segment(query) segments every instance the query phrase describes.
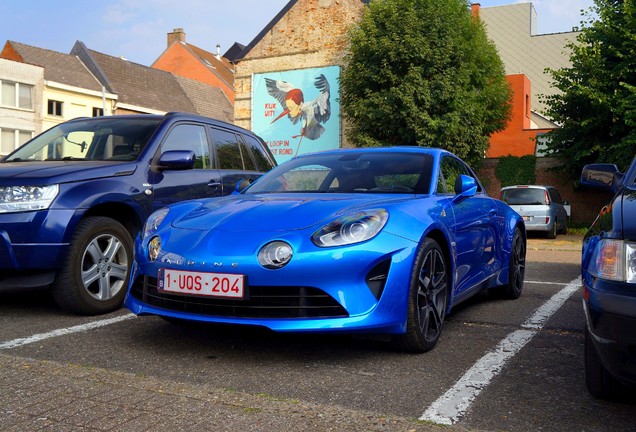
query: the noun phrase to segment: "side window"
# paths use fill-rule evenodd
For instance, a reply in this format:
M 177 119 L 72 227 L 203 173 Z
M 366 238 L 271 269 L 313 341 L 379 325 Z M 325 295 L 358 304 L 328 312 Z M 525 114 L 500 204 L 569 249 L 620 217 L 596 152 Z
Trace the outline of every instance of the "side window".
M 562 204 L 562 199 L 558 190 L 550 188 L 551 189 L 548 189 L 551 201 L 560 204 Z
M 257 171 L 257 170 L 246 149 L 240 142 L 238 137 L 234 132 L 220 129 L 212 128 L 212 134 L 220 169 L 235 170 L 250 170 Z
M 268 171 L 274 167 L 270 160 L 264 148 L 264 144 L 262 143 L 253 136 L 245 134 L 243 136 L 247 143 L 255 159 L 258 166 L 258 170 L 264 172 Z
M 170 131 L 161 148 L 162 152 L 170 150 L 192 150 L 195 154 L 196 159 L 195 164 L 195 168 L 200 169 L 208 169 L 211 167 L 210 162 L 210 153 L 204 126 L 199 125 L 185 124 L 181 124 L 176 126 Z
M 443 177 L 441 170 L 438 179 L 437 187 L 436 192 L 438 194 L 446 194 L 446 186 L 444 182 L 444 175 Z
M 450 156 L 446 156 L 442 158 L 440 167 L 441 169 L 441 176 L 443 177 L 445 188 L 445 192 L 440 192 L 440 185 L 442 178 L 438 183 L 438 193 L 455 194 L 454 188 L 456 179 L 461 175 L 466 175 L 474 178 L 474 176 L 468 167 L 460 160 Z M 478 189 L 481 190 L 480 186 Z

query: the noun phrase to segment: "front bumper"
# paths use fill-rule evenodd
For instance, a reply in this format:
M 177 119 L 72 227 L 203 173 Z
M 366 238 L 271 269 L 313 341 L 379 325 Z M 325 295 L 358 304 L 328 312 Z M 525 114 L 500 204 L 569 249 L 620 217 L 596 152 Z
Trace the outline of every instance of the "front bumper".
M 381 232 L 392 245 L 390 250 L 381 238 L 356 246 L 299 251 L 285 268 L 267 271 L 257 263 L 255 253 L 216 259 L 225 263 L 236 263 L 236 267 L 225 267 L 221 270 L 202 266 L 202 259 L 189 257 L 194 264 L 186 270 L 246 274 L 250 295 L 246 301 L 207 299 L 185 296 L 160 294 L 156 289 L 156 278 L 160 267 L 187 269 L 171 263 L 148 262 L 144 257 L 145 251 L 138 241 L 135 250 L 136 260 L 132 268 L 128 294 L 124 305 L 137 315 L 157 315 L 194 321 L 261 326 L 279 332 L 298 332 L 401 333 L 405 331 L 409 282 L 416 243 Z M 384 273 L 385 281 L 380 295 L 369 287 L 369 275 L 379 271 Z
M 588 275 L 583 281 L 584 295 L 583 305 L 586 318 L 586 324 L 596 351 L 604 367 L 618 380 L 630 385 L 636 385 L 636 287 L 626 283 L 602 280 Z
M 49 210 L 47 211 L 24 212 L 0 214 L 0 287 L 25 285 L 26 286 L 40 286 L 51 280 L 51 276 L 61 264 L 69 245 L 64 239 L 67 228 L 74 214 L 74 210 Z

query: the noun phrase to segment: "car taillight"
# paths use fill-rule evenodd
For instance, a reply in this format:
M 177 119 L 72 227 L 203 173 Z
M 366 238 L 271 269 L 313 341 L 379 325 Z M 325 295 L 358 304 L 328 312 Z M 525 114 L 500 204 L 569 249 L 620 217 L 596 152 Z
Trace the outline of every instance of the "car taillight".
M 545 200 L 546 205 L 550 205 L 550 199 L 548 191 L 546 190 L 545 192 L 544 190 Z

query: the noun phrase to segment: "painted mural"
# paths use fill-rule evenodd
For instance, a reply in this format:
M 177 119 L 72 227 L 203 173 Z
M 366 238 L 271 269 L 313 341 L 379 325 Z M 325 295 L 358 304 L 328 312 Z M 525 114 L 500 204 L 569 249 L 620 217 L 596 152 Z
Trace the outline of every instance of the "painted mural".
M 264 139 L 279 164 L 299 154 L 338 148 L 340 144 L 340 121 L 339 88 L 338 82 L 340 71 L 338 66 L 258 74 L 253 75 L 253 88 L 252 130 Z

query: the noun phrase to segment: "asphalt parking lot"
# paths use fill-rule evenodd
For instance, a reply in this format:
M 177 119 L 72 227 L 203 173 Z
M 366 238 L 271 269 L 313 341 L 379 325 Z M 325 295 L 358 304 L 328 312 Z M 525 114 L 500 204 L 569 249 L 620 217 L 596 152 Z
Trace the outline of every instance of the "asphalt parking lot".
M 115 430 L 138 431 L 170 430 L 393 431 L 536 430 L 634 430 L 634 398 L 613 402 L 593 400 L 585 390 L 582 367 L 583 320 L 577 283 L 581 236 L 560 236 L 555 240 L 531 238 L 528 244 L 528 268 L 523 297 L 511 302 L 480 298 L 458 308 L 449 317 L 440 343 L 432 352 L 416 356 L 395 352 L 379 341 L 327 336 L 274 335 L 257 331 L 219 328 L 179 327 L 152 317 L 135 318 L 125 310 L 99 317 L 78 317 L 62 314 L 44 293 L 0 295 L 0 431 L 50 430 Z

